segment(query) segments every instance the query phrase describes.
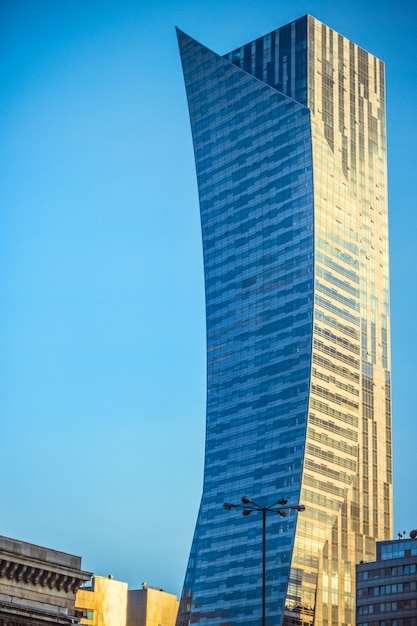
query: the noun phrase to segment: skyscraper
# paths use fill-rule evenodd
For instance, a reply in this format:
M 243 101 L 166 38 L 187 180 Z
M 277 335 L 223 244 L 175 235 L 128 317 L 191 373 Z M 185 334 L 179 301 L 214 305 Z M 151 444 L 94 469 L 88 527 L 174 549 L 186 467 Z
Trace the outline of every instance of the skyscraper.
M 177 625 L 238 626 L 261 623 L 261 519 L 223 510 L 223 502 L 237 502 L 244 494 L 265 505 L 281 497 L 306 506 L 305 513 L 267 519 L 266 594 L 267 624 L 334 626 L 355 624 L 355 563 L 375 558 L 375 541 L 392 537 L 391 417 L 384 65 L 380 60 L 308 15 L 220 57 L 179 30 L 178 35 L 190 114 L 199 191 L 205 272 L 207 335 L 207 422 L 203 493 L 183 590 Z

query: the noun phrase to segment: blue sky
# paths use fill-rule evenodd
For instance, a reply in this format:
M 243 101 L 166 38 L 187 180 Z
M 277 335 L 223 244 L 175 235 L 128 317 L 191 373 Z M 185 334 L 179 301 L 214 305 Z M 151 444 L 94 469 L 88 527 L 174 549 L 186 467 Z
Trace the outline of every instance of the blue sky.
M 201 492 L 205 418 L 205 332 L 202 254 L 197 193 L 187 106 L 175 33 L 175 25 L 220 54 L 224 53 L 309 12 L 385 61 L 387 69 L 391 279 L 395 518 L 395 532 L 417 528 L 417 485 L 415 375 L 417 299 L 416 247 L 417 236 L 417 127 L 415 120 L 417 85 L 417 7 L 414 2 L 267 0 L 162 1 L 0 0 L 0 61 L 1 65 L 0 130 L 0 417 L 1 421 L 0 534 L 81 555 L 85 569 L 127 581 L 133 589 L 143 581 L 180 594 Z

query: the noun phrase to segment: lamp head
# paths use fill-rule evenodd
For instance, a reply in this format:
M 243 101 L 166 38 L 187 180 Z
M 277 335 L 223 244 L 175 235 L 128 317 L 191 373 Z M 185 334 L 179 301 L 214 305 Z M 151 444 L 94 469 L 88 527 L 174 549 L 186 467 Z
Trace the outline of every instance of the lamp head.
M 296 505 L 298 506 L 294 507 L 297 511 L 302 512 L 306 511 L 305 510 L 305 505 Z
M 253 503 L 252 502 L 252 500 L 247 496 L 243 496 L 241 499 L 242 503 L 247 504 Z

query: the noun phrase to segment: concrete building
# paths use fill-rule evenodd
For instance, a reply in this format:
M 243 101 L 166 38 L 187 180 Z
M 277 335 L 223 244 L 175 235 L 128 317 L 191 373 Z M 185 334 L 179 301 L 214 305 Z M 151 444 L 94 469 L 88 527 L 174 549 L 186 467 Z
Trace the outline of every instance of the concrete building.
M 91 577 L 91 572 L 81 571 L 81 558 L 76 556 L 6 537 L 0 536 L 0 626 L 45 626 L 52 625 L 67 626 L 78 622 L 75 609 L 75 596 L 79 586 Z
M 175 626 L 179 603 L 177 597 L 173 594 L 167 593 L 161 589 L 149 586 L 144 582 L 141 589 L 128 591 L 128 613 L 127 626 Z
M 375 562 L 360 563 L 356 568 L 357 626 L 417 626 L 417 538 L 417 531 L 413 531 L 415 538 L 381 542 L 377 543 L 377 557 Z
M 305 513 L 268 517 L 266 557 L 266 623 L 271 626 L 347 626 L 355 624 L 355 564 L 375 559 L 377 541 L 392 538 L 391 378 L 384 64 L 381 60 L 311 16 L 307 15 L 220 56 L 181 31 L 177 31 L 189 107 L 199 193 L 205 272 L 207 351 L 207 421 L 203 493 L 180 604 L 178 626 L 251 626 L 260 623 L 262 590 L 262 518 L 255 514 L 243 517 L 235 510 L 224 511 L 223 503 L 239 503 L 244 495 L 265 507 L 282 498 L 305 505 Z
M 127 583 L 114 580 L 110 574 L 108 577 L 93 576 L 90 584 L 85 585 L 77 591 L 75 607 L 83 613 L 80 623 L 86 626 L 126 626 L 127 612 L 127 599 L 128 587 Z

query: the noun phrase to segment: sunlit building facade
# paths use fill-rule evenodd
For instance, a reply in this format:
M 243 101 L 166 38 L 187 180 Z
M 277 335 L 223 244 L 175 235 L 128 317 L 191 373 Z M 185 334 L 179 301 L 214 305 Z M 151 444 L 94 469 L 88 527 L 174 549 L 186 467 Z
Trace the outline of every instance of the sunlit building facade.
M 84 626 L 126 626 L 127 618 L 127 607 L 128 587 L 127 583 L 115 580 L 111 574 L 107 577 L 97 576 L 93 576 L 90 583 L 85 585 L 77 591 L 75 605 L 82 616 L 79 623 Z
M 222 508 L 224 502 L 238 502 L 244 494 L 265 505 L 283 497 L 306 506 L 305 513 L 292 512 L 286 519 L 270 516 L 267 521 L 266 583 L 266 623 L 270 626 L 346 626 L 355 624 L 355 563 L 375 558 L 375 541 L 392 538 L 391 422 L 388 248 L 384 65 L 380 60 L 308 15 L 221 57 L 180 31 L 178 35 L 191 121 L 200 203 L 205 275 L 207 335 L 207 422 L 203 494 L 182 594 L 177 626 L 196 624 L 211 626 L 253 625 L 261 622 L 261 519 L 254 514 L 247 518 Z

